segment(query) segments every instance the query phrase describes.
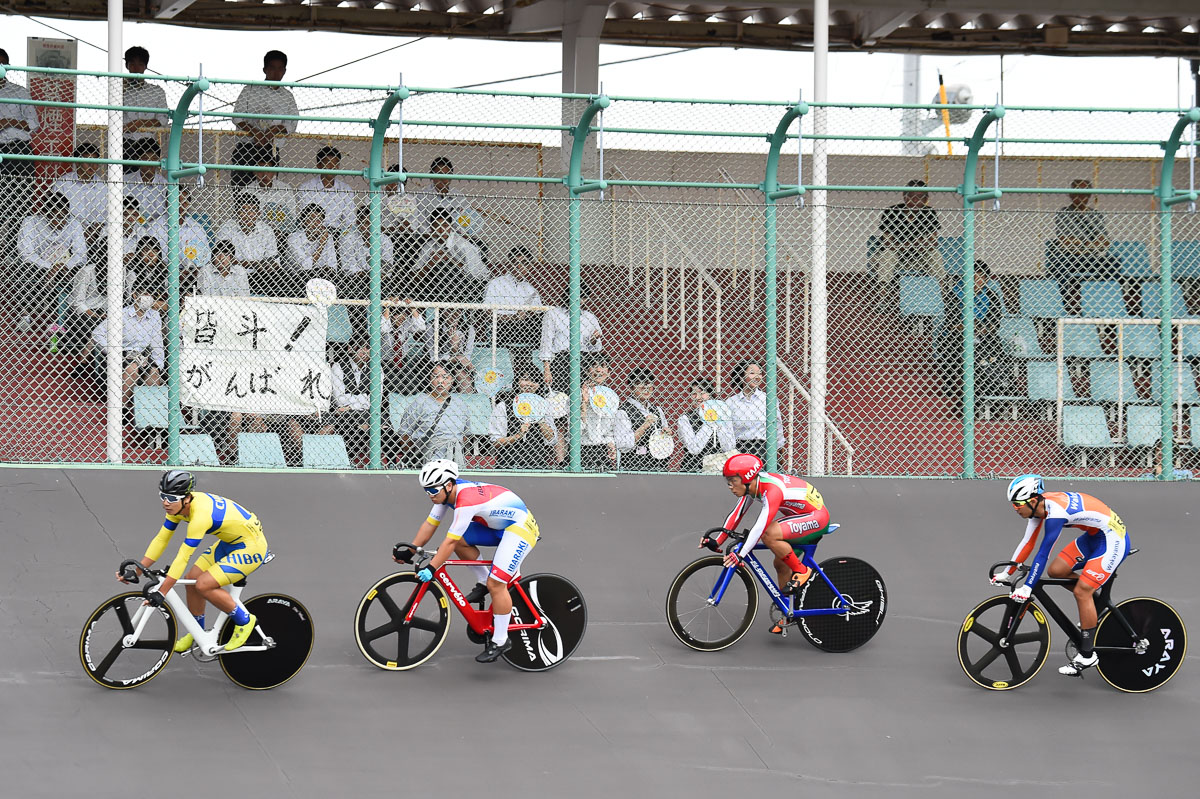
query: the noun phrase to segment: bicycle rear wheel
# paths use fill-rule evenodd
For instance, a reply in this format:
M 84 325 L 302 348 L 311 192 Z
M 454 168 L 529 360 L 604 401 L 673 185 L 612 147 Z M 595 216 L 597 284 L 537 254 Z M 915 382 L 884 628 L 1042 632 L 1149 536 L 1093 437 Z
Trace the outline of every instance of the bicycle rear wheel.
M 274 642 L 274 647 L 263 651 L 232 652 L 219 655 L 220 664 L 227 677 L 235 683 L 250 690 L 266 690 L 286 683 L 300 671 L 307 661 L 313 647 L 314 629 L 310 614 L 298 600 L 282 594 L 264 594 L 255 596 L 244 603 L 247 610 L 257 618 L 256 628 L 243 646 L 260 646 L 264 643 L 259 629 Z M 218 637 L 218 642 L 223 645 L 228 642 L 236 625 L 232 619 L 227 619 Z
M 545 623 L 541 628 L 520 630 L 509 633 L 514 645 L 502 656 L 511 666 L 524 671 L 545 671 L 558 665 L 571 656 L 581 641 L 586 630 L 587 618 L 586 605 L 578 588 L 566 578 L 553 574 L 538 574 L 521 578 L 520 584 Z M 533 619 L 532 612 L 515 589 L 509 589 L 513 600 L 512 624 L 527 623 Z
M 1095 646 L 1100 658 L 1096 667 L 1102 678 L 1118 690 L 1138 693 L 1153 690 L 1168 682 L 1179 669 L 1186 654 L 1187 644 L 1186 630 L 1182 620 L 1170 605 L 1156 598 L 1141 597 L 1123 600 L 1100 620 L 1096 633 Z M 1118 612 L 1131 624 L 1139 640 L 1147 642 L 1143 648 L 1134 641 L 1116 616 Z
M 712 604 L 708 600 L 725 569 L 722 556 L 712 555 L 699 558 L 683 568 L 672 582 L 666 600 L 666 615 L 672 633 L 686 646 L 699 651 L 717 651 L 731 646 L 743 637 L 750 628 L 758 608 L 758 595 L 754 581 L 748 569 L 743 566 L 737 568 L 719 604 Z
M 141 592 L 127 592 L 113 597 L 102 604 L 89 616 L 80 636 L 80 659 L 85 671 L 96 683 L 111 689 L 128 689 L 144 684 L 157 675 L 171 658 L 176 635 L 176 621 L 170 608 L 165 605 L 157 609 L 148 607 L 143 611 L 151 614 L 137 642 L 127 648 L 123 644 L 124 638 L 134 632 L 133 618 L 142 607 L 144 597 Z
M 851 557 L 830 558 L 819 565 L 828 578 L 829 583 L 815 575 L 810 578 L 802 589 L 797 606 L 801 610 L 844 607 L 830 587 L 831 582 L 850 604 L 846 613 L 833 615 L 803 616 L 799 618 L 801 632 L 810 643 L 823 651 L 840 653 L 854 650 L 869 641 L 880 627 L 886 613 L 886 588 L 879 573 L 867 562 Z
M 1007 645 L 1001 649 L 1000 640 L 1018 606 L 1005 595 L 991 597 L 978 605 L 965 619 L 958 636 L 958 652 L 960 664 L 967 676 L 979 686 L 992 690 L 1011 690 L 1024 684 L 1034 677 L 1047 661 L 1050 645 L 1050 631 L 1046 617 L 1036 603 L 1027 601 L 1025 611 Z
M 449 631 L 449 605 L 445 592 L 437 582 L 429 582 L 409 623 L 404 620 L 413 606 L 420 583 L 413 572 L 402 572 L 387 576 L 368 589 L 355 612 L 355 639 L 362 654 L 373 664 L 382 669 L 396 671 L 414 668 L 429 659 L 442 645 Z

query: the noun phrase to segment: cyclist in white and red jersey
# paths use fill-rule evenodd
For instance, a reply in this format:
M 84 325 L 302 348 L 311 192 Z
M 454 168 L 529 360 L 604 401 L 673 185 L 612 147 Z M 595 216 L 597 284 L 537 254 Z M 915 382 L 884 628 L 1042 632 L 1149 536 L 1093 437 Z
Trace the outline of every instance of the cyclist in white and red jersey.
M 519 496 L 503 486 L 459 479 L 458 465 L 452 460 L 440 459 L 426 464 L 421 471 L 419 481 L 434 505 L 412 542 L 418 547 L 429 541 L 443 520 L 449 515 L 450 519 L 445 538 L 428 564 L 416 573 L 422 583 L 431 580 L 435 571 L 456 553 L 461 559 L 479 560 L 479 546 L 497 546 L 490 571 L 481 566 L 477 568 L 486 575 L 486 592 L 491 595 L 494 630 L 482 653 L 475 658 L 479 662 L 493 662 L 512 647 L 507 634 L 513 604 L 508 588 L 517 578 L 520 565 L 539 539 L 539 529 L 535 519 Z M 477 601 L 483 597 L 473 592 L 467 596 L 468 601 Z
M 797 593 L 811 575 L 811 570 L 802 563 L 796 553 L 796 547 L 813 543 L 828 532 L 830 516 L 822 497 L 816 488 L 800 477 L 763 472 L 764 462 L 754 454 L 733 455 L 726 461 L 723 472 L 730 490 L 740 500 L 722 525 L 724 531 L 714 539 L 706 535 L 700 544 L 717 552 L 729 533 L 735 531 L 747 515 L 754 499 L 761 501 L 761 509 L 748 536 L 740 548 L 726 556 L 726 566 L 736 566 L 760 541 L 774 553 L 774 565 L 784 593 Z M 771 630 L 778 633 L 782 628 Z
M 1098 621 L 1093 595 L 1112 575 L 1130 551 L 1130 540 L 1124 524 L 1118 515 L 1104 503 L 1090 495 L 1071 492 L 1045 492 L 1042 478 L 1034 473 L 1015 477 L 1009 484 L 1006 494 L 1015 511 L 1027 521 L 1025 533 L 1011 560 L 1022 564 L 1032 553 L 1039 532 L 1043 533 L 1042 542 L 1023 584 L 1011 593 L 1012 600 L 1027 602 L 1043 572 L 1056 579 L 1064 579 L 1079 571 L 1078 581 L 1073 590 L 1079 610 L 1082 642 L 1071 662 L 1059 669 L 1061 675 L 1076 676 L 1099 661 L 1094 649 L 1094 636 Z M 1063 528 L 1076 528 L 1082 533 L 1059 552 L 1056 560 L 1047 567 L 1050 553 Z M 992 583 L 999 585 L 1010 585 L 1014 567 L 992 576 Z

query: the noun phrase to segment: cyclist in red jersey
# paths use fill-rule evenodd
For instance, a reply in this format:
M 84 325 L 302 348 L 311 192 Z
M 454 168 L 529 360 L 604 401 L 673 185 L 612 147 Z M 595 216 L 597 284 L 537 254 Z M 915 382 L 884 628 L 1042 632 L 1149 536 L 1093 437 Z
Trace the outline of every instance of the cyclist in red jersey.
M 748 513 L 751 503 L 757 498 L 762 507 L 747 538 L 740 548 L 730 553 L 724 561 L 727 566 L 738 565 L 760 540 L 774 555 L 774 564 L 782 591 L 796 594 L 812 574 L 797 555 L 797 547 L 815 542 L 828 532 L 830 513 L 816 488 L 800 477 L 763 472 L 764 462 L 753 454 L 736 454 L 726 461 L 723 472 L 731 493 L 740 500 L 722 525 L 724 531 L 715 538 L 706 535 L 699 545 L 718 551 L 730 532 L 736 530 Z M 780 632 L 778 627 L 771 632 Z

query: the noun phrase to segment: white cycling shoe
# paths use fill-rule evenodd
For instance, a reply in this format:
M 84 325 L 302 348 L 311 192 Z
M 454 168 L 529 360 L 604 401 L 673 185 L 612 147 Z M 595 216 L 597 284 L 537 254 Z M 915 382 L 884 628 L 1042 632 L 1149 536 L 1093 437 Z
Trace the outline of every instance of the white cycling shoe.
M 1065 676 L 1080 676 L 1084 670 L 1096 665 L 1099 659 L 1097 654 L 1094 652 L 1089 656 L 1083 656 L 1082 654 L 1076 653 L 1068 664 L 1059 668 L 1059 673 Z

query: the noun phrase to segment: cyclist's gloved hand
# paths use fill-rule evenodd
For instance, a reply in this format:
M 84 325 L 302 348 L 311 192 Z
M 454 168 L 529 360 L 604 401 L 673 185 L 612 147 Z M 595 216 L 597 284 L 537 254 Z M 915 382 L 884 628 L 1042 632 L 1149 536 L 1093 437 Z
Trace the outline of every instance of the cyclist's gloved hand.
M 433 572 L 428 566 L 418 571 L 416 574 L 417 579 L 422 583 L 429 582 L 433 576 Z
M 1027 585 L 1022 585 L 1010 594 L 1010 598 L 1015 601 L 1023 603 L 1029 600 L 1032 593 L 1032 588 Z
M 734 567 L 739 565 L 743 562 L 742 559 L 735 549 L 727 554 L 724 559 L 724 565 L 727 567 Z
M 1001 571 L 992 575 L 990 581 L 991 584 L 995 586 L 1007 586 L 1012 585 L 1013 575 L 1005 571 Z
M 717 540 L 706 533 L 702 538 L 699 545 L 700 548 L 707 548 L 714 552 L 720 552 L 720 546 L 717 542 Z
M 411 544 L 405 543 L 397 543 L 394 547 L 392 552 L 394 560 L 401 563 L 412 563 L 415 549 Z
M 165 596 L 159 591 L 153 590 L 146 593 L 146 602 L 150 605 L 157 608 L 162 606 L 165 602 Z

